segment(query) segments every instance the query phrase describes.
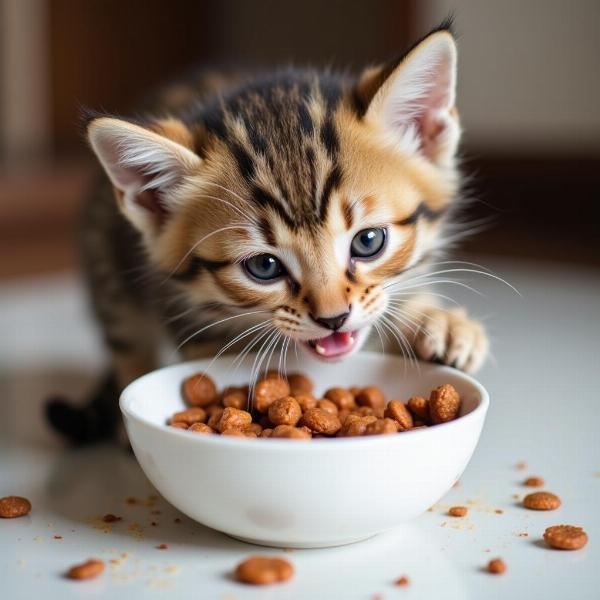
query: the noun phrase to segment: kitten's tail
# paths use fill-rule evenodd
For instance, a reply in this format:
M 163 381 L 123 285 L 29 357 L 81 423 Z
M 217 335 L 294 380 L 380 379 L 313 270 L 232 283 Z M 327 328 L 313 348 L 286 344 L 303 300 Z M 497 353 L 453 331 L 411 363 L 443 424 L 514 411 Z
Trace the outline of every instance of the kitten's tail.
M 118 399 L 120 390 L 113 372 L 107 374 L 97 387 L 84 405 L 80 406 L 74 405 L 64 398 L 59 396 L 49 398 L 45 406 L 45 415 L 52 428 L 74 445 L 82 445 L 89 444 L 114 437 L 119 419 Z

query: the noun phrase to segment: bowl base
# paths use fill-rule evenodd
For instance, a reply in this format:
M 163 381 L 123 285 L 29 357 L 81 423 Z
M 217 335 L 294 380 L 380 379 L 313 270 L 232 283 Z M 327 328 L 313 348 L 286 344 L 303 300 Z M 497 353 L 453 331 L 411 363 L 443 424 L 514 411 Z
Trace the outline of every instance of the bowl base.
M 230 537 L 239 541 L 250 544 L 262 546 L 282 548 L 283 549 L 291 548 L 300 549 L 311 549 L 333 547 L 347 545 L 364 541 L 373 537 L 378 534 L 373 534 L 356 538 L 347 539 L 322 542 L 300 542 L 276 541 L 253 539 L 226 533 Z

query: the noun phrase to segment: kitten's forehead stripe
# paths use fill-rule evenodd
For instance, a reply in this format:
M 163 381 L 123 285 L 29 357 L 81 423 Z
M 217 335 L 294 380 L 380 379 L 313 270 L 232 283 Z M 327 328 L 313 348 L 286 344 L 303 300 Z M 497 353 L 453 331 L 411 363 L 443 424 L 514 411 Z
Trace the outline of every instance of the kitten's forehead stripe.
M 344 79 L 307 71 L 291 71 L 258 81 L 234 91 L 231 95 L 220 99 L 218 106 L 207 107 L 205 114 L 195 115 L 205 123 L 208 134 L 213 136 L 228 149 L 251 199 L 264 206 L 271 206 L 291 229 L 319 226 L 326 215 L 331 194 L 341 181 L 342 170 L 338 160 L 340 140 L 336 124 L 336 112 L 341 104 L 347 83 Z

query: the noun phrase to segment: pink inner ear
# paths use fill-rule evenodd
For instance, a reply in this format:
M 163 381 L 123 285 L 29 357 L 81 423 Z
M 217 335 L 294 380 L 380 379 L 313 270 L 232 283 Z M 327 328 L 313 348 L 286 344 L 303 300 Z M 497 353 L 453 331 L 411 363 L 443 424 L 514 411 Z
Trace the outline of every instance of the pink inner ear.
M 160 197 L 159 191 L 154 189 L 149 189 L 138 192 L 135 197 L 135 202 L 140 206 L 155 215 L 155 217 L 159 225 L 163 225 L 169 215 L 164 203 Z

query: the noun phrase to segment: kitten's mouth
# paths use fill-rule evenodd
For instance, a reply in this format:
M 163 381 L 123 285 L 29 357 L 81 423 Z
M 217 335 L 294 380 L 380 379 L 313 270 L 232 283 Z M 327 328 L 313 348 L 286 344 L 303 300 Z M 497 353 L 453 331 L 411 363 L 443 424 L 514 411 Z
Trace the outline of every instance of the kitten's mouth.
M 311 352 L 323 359 L 338 359 L 343 357 L 353 351 L 356 346 L 358 331 L 350 331 L 346 332 L 336 331 L 328 336 L 321 338 L 308 341 L 304 343 Z

